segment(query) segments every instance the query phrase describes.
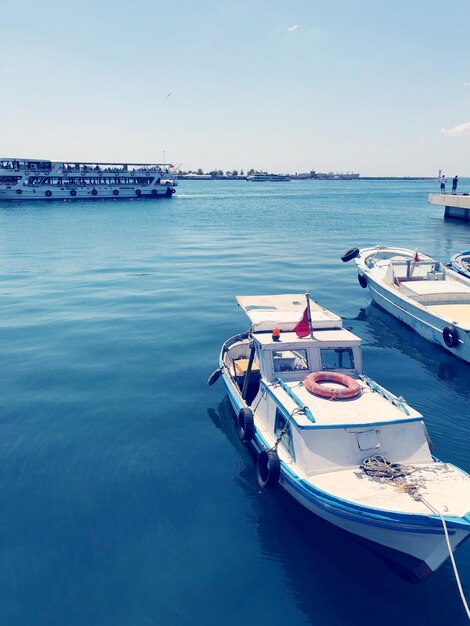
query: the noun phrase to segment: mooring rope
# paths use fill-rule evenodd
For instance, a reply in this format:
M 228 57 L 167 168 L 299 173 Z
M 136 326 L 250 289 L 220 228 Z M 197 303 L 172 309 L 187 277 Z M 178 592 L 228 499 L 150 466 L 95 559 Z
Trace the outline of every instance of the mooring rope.
M 461 583 L 459 574 L 453 553 L 448 534 L 447 526 L 444 518 L 440 511 L 431 505 L 422 495 L 418 494 L 415 498 L 421 501 L 435 514 L 436 514 L 440 517 L 444 531 L 447 546 L 449 554 L 457 584 L 461 599 L 469 620 L 470 620 L 470 611 Z
M 470 611 L 462 586 L 449 538 L 447 526 L 444 518 L 440 511 L 428 502 L 419 492 L 419 485 L 407 483 L 405 478 L 416 469 L 412 466 L 405 466 L 397 463 L 393 463 L 385 456 L 378 454 L 364 460 L 361 469 L 369 476 L 391 484 L 398 483 L 404 488 L 403 490 L 414 499 L 421 502 L 434 514 L 439 516 L 443 527 L 446 543 L 461 599 L 469 620 L 470 620 Z

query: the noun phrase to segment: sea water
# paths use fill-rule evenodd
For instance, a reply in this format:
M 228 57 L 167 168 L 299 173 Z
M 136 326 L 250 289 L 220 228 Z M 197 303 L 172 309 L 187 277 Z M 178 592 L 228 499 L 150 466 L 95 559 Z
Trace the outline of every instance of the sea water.
M 261 491 L 256 482 L 254 459 L 237 438 L 222 381 L 209 389 L 206 380 L 218 363 L 219 348 L 226 338 L 247 328 L 247 319 L 234 301 L 235 295 L 311 292 L 313 298 L 345 319 L 345 325 L 362 338 L 366 372 L 424 414 L 437 456 L 470 471 L 470 367 L 424 340 L 370 302 L 369 293 L 358 286 L 354 263 L 342 264 L 339 257 L 349 247 L 382 244 L 416 248 L 446 262 L 454 252 L 470 248 L 470 223 L 443 220 L 443 208 L 427 205 L 427 193 L 437 185 L 431 181 L 358 181 L 259 183 L 240 181 L 182 181 L 172 200 L 10 203 L 0 206 L 0 355 L 2 360 L 0 402 L 0 622 L 6 626 L 104 626 L 248 624 L 384 625 L 467 624 L 449 562 L 424 582 L 415 586 L 398 577 L 377 555 L 345 533 L 307 512 L 281 490 Z M 470 541 L 455 553 L 465 590 L 470 595 Z

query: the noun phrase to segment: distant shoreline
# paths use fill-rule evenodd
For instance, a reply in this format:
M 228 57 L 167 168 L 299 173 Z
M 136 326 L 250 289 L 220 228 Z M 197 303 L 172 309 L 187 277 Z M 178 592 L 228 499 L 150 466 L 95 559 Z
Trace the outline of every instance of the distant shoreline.
M 298 177 L 292 176 L 293 181 L 302 181 L 306 180 L 317 181 L 343 182 L 348 181 L 372 181 L 370 180 L 411 181 L 426 180 L 435 181 L 437 177 L 416 177 L 408 176 L 404 177 L 382 176 L 374 176 L 370 177 L 364 176 L 352 178 L 325 178 L 303 177 Z M 247 180 L 247 176 L 219 176 L 213 177 L 205 175 L 198 176 L 192 175 L 176 175 L 179 180 L 209 181 L 226 180 Z M 267 182 L 274 182 L 272 181 L 264 181 Z

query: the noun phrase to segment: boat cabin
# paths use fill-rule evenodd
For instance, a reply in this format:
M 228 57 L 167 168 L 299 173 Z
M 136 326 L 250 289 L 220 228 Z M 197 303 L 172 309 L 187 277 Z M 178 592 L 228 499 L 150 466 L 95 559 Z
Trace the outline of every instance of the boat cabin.
M 249 405 L 258 393 L 261 379 L 269 384 L 280 378 L 287 382 L 303 381 L 309 373 L 321 371 L 338 371 L 345 374 L 357 376 L 362 373 L 362 359 L 359 338 L 342 326 L 342 319 L 311 300 L 310 304 L 313 332 L 304 338 L 298 337 L 294 330 L 306 307 L 305 297 L 287 294 L 278 296 L 237 297 L 238 303 L 251 320 L 251 342 L 245 341 L 235 345 L 228 351 L 225 358 L 234 379 Z
M 280 296 L 237 297 L 237 301 L 251 320 L 251 330 L 226 342 L 222 357 L 226 373 L 230 378 L 229 386 L 245 405 L 253 411 L 260 436 L 273 437 L 281 436 L 281 456 L 287 461 L 294 462 L 307 474 L 355 466 L 375 451 L 386 451 L 395 459 L 429 460 L 430 456 L 421 416 L 404 402 L 363 374 L 360 338 L 342 326 L 342 319 L 310 300 L 312 331 L 307 337 L 298 337 L 294 328 L 301 318 L 306 307 L 305 296 L 287 294 Z M 306 377 L 328 371 L 328 390 L 344 388 L 344 383 L 331 382 L 331 373 L 342 375 L 357 386 L 357 392 L 348 399 L 340 396 L 336 401 L 310 390 Z M 406 441 L 400 436 L 399 446 L 395 435 L 405 422 L 409 422 Z M 335 447 L 335 461 L 329 460 L 329 449 Z

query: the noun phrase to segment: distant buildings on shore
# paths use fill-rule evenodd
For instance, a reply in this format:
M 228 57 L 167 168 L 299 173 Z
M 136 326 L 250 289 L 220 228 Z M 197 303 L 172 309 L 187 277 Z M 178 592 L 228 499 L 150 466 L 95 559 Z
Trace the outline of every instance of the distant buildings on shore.
M 222 170 L 213 170 L 209 172 L 205 172 L 201 169 L 195 170 L 191 170 L 187 171 L 181 170 L 174 172 L 179 179 L 196 180 L 224 179 L 239 180 L 245 180 L 250 177 L 257 176 L 279 176 L 271 172 L 250 169 L 245 174 L 243 170 L 236 170 L 223 172 Z M 294 180 L 297 179 L 344 180 L 359 179 L 360 173 L 348 172 L 345 173 L 331 172 L 326 173 L 313 171 L 308 172 L 289 174 L 284 175 Z

